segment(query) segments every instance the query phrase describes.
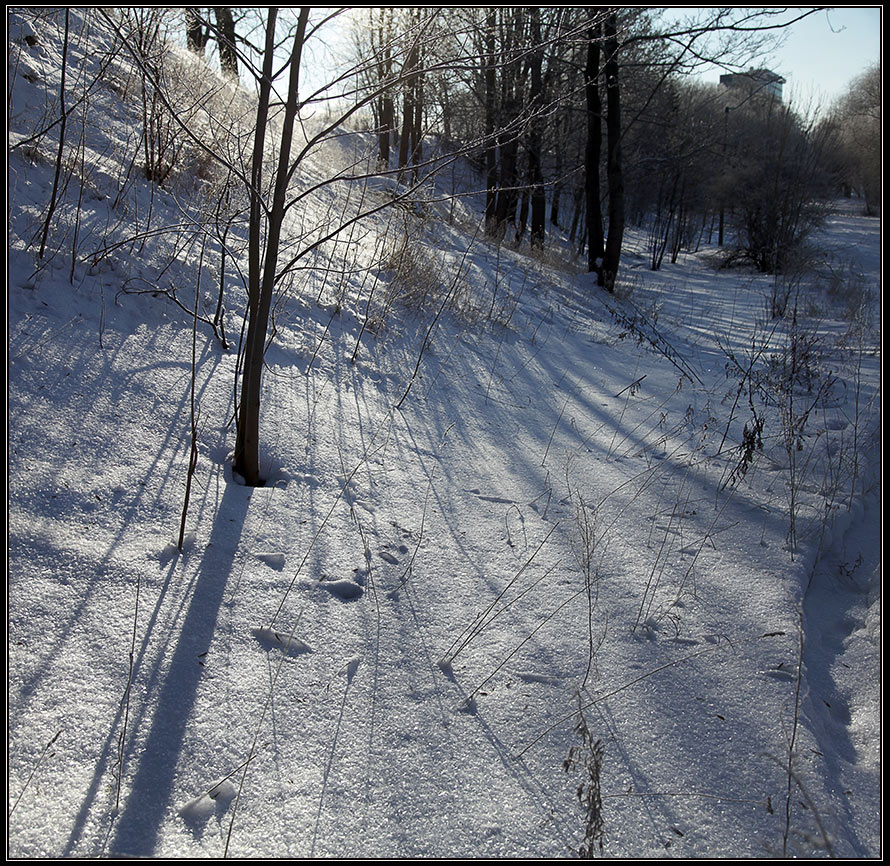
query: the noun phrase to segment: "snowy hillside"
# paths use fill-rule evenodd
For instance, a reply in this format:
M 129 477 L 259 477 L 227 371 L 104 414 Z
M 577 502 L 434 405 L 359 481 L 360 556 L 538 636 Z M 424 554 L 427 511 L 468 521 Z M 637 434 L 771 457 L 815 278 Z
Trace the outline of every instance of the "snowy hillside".
M 37 30 L 11 13 L 8 37 L 8 857 L 368 858 L 572 857 L 587 846 L 609 857 L 881 856 L 880 220 L 861 216 L 856 202 L 839 202 L 816 242 L 812 267 L 794 288 L 795 315 L 766 315 L 775 277 L 719 267 L 719 250 L 706 246 L 653 274 L 631 238 L 616 296 L 576 269 L 558 237 L 537 257 L 483 240 L 479 196 L 444 201 L 442 191 L 479 182 L 461 161 L 415 201 L 381 210 L 307 256 L 276 305 L 261 398 L 261 488 L 232 477 L 233 403 L 245 303 L 246 217 L 233 218 L 224 240 L 213 227 L 210 172 L 195 151 L 160 185 L 133 168 L 140 106 L 133 70 L 122 53 L 106 64 L 109 30 L 72 9 L 64 183 L 47 223 L 56 170 L 62 41 L 59 23 Z M 389 180 L 318 188 L 288 223 L 287 245 L 308 247 L 335 215 L 393 194 Z M 345 130 L 319 149 L 294 183 L 310 186 L 368 156 L 368 136 Z M 252 96 L 231 90 L 212 111 L 249 129 Z M 177 546 L 189 472 L 193 401 L 198 448 L 180 551 Z M 175 51 L 186 94 L 210 73 Z

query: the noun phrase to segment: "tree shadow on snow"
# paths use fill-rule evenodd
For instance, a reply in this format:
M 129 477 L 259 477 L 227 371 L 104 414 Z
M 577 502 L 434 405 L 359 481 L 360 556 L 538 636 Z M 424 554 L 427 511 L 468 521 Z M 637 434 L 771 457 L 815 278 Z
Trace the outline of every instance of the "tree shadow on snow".
M 138 760 L 138 766 L 131 780 L 130 791 L 117 822 L 117 830 L 110 848 L 115 855 L 153 856 L 160 829 L 166 819 L 175 775 L 187 725 L 192 713 L 203 671 L 198 658 L 210 645 L 250 501 L 250 490 L 229 482 L 226 486 L 207 549 L 215 551 L 214 555 L 205 555 L 198 572 L 175 650 L 162 683 L 150 729 Z

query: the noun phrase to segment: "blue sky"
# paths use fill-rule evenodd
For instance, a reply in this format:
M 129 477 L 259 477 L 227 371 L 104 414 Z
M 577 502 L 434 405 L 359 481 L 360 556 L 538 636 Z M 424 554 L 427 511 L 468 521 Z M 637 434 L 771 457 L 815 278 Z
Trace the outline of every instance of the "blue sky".
M 822 96 L 828 103 L 843 94 L 850 81 L 867 67 L 880 61 L 882 40 L 882 19 L 881 6 L 869 7 L 840 7 L 818 12 L 795 24 L 790 28 L 783 44 L 771 57 L 761 64 L 786 77 L 785 95 L 802 98 Z M 719 71 L 707 75 L 705 79 L 716 81 L 720 75 Z

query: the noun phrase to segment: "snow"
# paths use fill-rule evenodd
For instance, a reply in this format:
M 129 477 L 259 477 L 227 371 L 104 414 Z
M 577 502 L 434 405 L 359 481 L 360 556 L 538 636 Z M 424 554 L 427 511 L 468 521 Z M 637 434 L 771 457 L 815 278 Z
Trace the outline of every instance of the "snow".
M 116 166 L 128 151 L 132 111 L 110 78 L 94 87 L 83 149 L 92 192 L 80 202 L 79 257 L 70 273 L 78 183 L 68 186 L 42 262 L 35 244 L 51 189 L 57 140 L 52 132 L 8 156 L 8 855 L 12 857 L 574 857 L 584 838 L 585 814 L 575 795 L 585 773 L 562 766 L 577 737 L 578 710 L 603 749 L 600 785 L 607 857 L 881 856 L 881 749 L 880 223 L 841 201 L 819 238 L 822 259 L 807 281 L 801 322 L 817 337 L 813 374 L 837 377 L 805 421 L 798 452 L 785 450 L 779 398 L 762 404 L 763 448 L 739 471 L 743 427 L 753 419 L 729 359 L 750 360 L 753 340 L 767 343 L 755 367 L 771 385 L 790 327 L 763 315 L 771 277 L 714 267 L 711 248 L 650 273 L 631 233 L 620 297 L 604 296 L 556 245 L 546 260 L 491 245 L 477 234 L 472 199 L 463 199 L 453 223 L 441 202 L 418 228 L 405 213 L 418 272 L 457 282 L 461 303 L 432 325 L 435 303 L 371 307 L 375 245 L 391 228 L 384 210 L 334 253 L 355 266 L 341 283 L 302 271 L 278 315 L 265 373 L 261 438 L 265 487 L 248 488 L 233 478 L 231 417 L 236 358 L 199 322 L 197 347 L 198 457 L 182 549 L 177 544 L 189 456 L 192 318 L 198 253 L 165 237 L 99 252 L 145 225 L 182 223 L 191 197 L 182 178 L 161 190 L 133 175 L 119 203 Z M 28 137 L 55 108 L 61 56 L 59 22 L 35 29 L 9 15 L 10 144 Z M 368 142 L 342 132 L 309 166 L 318 177 L 337 170 Z M 88 35 L 72 41 L 72 68 L 94 69 L 108 36 L 94 15 Z M 225 332 L 237 343 L 245 292 L 230 280 Z M 140 281 L 178 285 L 185 310 L 164 295 L 122 293 Z M 305 223 L 329 214 L 338 186 L 306 199 Z M 840 272 L 865 289 L 854 320 L 849 281 L 830 282 Z M 798 381 L 792 392 L 800 412 L 814 392 Z M 204 306 L 215 303 L 214 279 L 205 275 Z M 81 33 L 82 11 L 71 9 L 73 33 Z M 367 309 L 379 311 L 374 328 L 363 329 Z

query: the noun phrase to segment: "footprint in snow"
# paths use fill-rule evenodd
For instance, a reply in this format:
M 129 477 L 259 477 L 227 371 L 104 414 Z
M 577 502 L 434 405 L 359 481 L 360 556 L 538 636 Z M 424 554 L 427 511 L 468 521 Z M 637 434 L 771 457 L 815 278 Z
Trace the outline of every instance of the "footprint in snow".
M 479 488 L 473 488 L 466 491 L 473 494 L 483 501 L 499 504 L 515 504 L 515 500 L 503 497 L 488 495 L 483 494 Z
M 345 675 L 347 679 L 347 683 L 351 684 L 361 662 L 361 657 L 357 656 L 348 661 L 348 662 L 340 672 L 341 675 Z
M 792 672 L 781 667 L 775 669 L 771 669 L 763 672 L 764 675 L 780 682 L 794 682 L 795 676 Z
M 345 601 L 357 599 L 363 595 L 364 589 L 357 583 L 349 579 L 342 579 L 338 580 L 320 580 L 319 585 L 333 595 Z
M 285 563 L 285 556 L 283 553 L 269 552 L 260 552 L 256 554 L 258 558 L 268 566 L 277 570 L 283 570 Z
M 268 628 L 254 628 L 251 633 L 265 649 L 269 650 L 274 648 L 294 655 L 313 651 L 311 647 L 296 637 L 291 637 L 287 634 Z
M 521 672 L 515 672 L 522 682 L 549 685 L 560 685 L 562 681 L 559 677 L 555 676 L 530 672 Z
M 237 794 L 237 790 L 228 777 L 223 777 L 212 784 L 208 790 L 199 796 L 191 800 L 180 809 L 179 814 L 189 823 L 198 823 L 207 819 L 219 809 L 224 811 Z

